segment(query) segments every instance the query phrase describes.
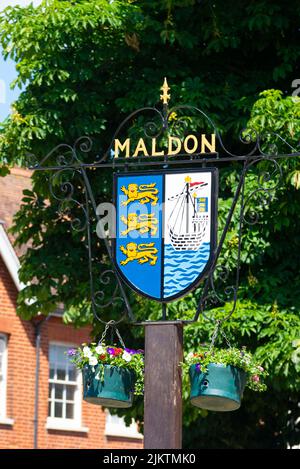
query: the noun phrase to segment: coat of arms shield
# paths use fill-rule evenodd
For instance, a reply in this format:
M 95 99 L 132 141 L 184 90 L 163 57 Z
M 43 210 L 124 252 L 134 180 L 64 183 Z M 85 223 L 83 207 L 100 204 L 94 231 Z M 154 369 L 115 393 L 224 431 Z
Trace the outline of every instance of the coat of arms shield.
M 196 287 L 206 274 L 213 261 L 216 245 L 217 215 L 217 168 L 183 171 L 115 174 L 114 187 L 116 214 L 116 239 L 114 245 L 114 261 L 123 280 L 138 293 L 152 299 L 162 302 L 167 302 L 177 299 Z

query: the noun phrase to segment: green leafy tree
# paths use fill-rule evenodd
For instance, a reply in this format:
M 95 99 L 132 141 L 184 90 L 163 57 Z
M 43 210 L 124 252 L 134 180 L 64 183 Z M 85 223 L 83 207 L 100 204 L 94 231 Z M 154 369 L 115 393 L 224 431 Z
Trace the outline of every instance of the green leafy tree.
M 94 139 L 93 156 L 105 153 L 116 128 L 125 115 L 141 106 L 155 104 L 164 75 L 168 77 L 173 103 L 187 103 L 197 105 L 213 118 L 226 141 L 238 142 L 237 134 L 251 116 L 249 125 L 259 132 L 267 132 L 265 144 L 274 142 L 269 134 L 275 130 L 294 148 L 299 140 L 299 102 L 274 90 L 266 91 L 257 100 L 259 91 L 275 87 L 289 91 L 299 69 L 298 21 L 300 6 L 268 0 L 254 2 L 184 1 L 62 1 L 52 0 L 41 4 L 38 8 L 7 8 L 0 18 L 0 42 L 6 55 L 17 61 L 18 76 L 15 85 L 25 87 L 7 120 L 2 123 L 0 137 L 1 174 L 5 174 L 7 166 L 16 164 L 29 165 L 34 153 L 40 161 L 55 145 L 65 142 L 72 145 L 79 136 L 88 135 Z M 226 416 L 206 413 L 192 408 L 188 402 L 188 387 L 185 388 L 185 445 L 197 447 L 279 447 L 299 438 L 293 426 L 297 416 L 297 392 L 299 388 L 299 256 L 295 255 L 299 250 L 299 166 L 295 159 L 283 163 L 284 182 L 264 204 L 261 190 L 249 201 L 247 215 L 253 222 L 254 212 L 260 216 L 260 224 L 245 226 L 242 242 L 240 298 L 231 320 L 224 324 L 224 329 L 234 346 L 245 345 L 262 360 L 270 373 L 268 397 L 246 393 L 242 410 Z M 87 268 L 87 255 L 84 232 L 73 229 L 65 210 L 58 212 L 58 204 L 49 188 L 49 173 L 34 171 L 32 191 L 24 192 L 23 204 L 15 219 L 14 230 L 18 243 L 32 243 L 22 260 L 20 278 L 27 286 L 19 296 L 18 314 L 28 319 L 40 312 L 48 314 L 64 303 L 65 320 L 78 326 L 92 321 Z M 238 182 L 238 167 L 233 165 L 221 171 L 219 222 L 221 231 Z M 238 246 L 238 206 L 219 261 L 229 269 L 228 283 L 233 280 Z M 185 328 L 185 348 L 192 351 L 201 342 L 210 340 L 214 324 L 201 318 L 198 324 Z M 103 171 L 87 171 L 98 202 L 111 200 L 111 173 Z M 197 300 L 190 294 L 185 300 L 174 303 L 169 308 L 170 317 L 192 316 Z M 134 297 L 136 317 L 157 318 L 160 313 L 158 304 Z M 95 266 L 106 264 L 105 252 L 94 232 L 93 245 Z M 246 197 L 259 188 L 257 180 L 258 167 L 253 167 L 247 178 Z M 208 317 L 223 317 L 232 305 L 227 302 L 226 307 L 217 304 Z M 129 339 L 142 342 L 142 329 L 133 328 L 124 335 Z M 126 417 L 142 419 L 142 407 L 140 402 Z M 75 179 L 78 202 L 83 202 L 82 181 Z M 81 206 L 62 207 L 71 209 L 75 218 L 82 220 Z M 195 131 L 203 124 L 194 119 L 185 121 Z M 61 196 L 59 178 L 53 180 L 56 195 Z M 286 146 L 277 138 L 278 151 L 286 153 Z M 267 162 L 262 170 L 271 171 L 272 162 Z M 102 327 L 94 322 L 96 337 Z M 93 231 L 97 222 L 92 216 Z M 264 180 L 270 190 L 272 182 Z M 109 297 L 112 292 L 107 288 L 105 294 Z M 232 149 L 240 149 L 237 142 Z M 28 306 L 26 299 L 34 299 Z M 223 430 L 226 418 L 226 436 Z
M 250 391 L 245 392 L 242 409 L 230 415 L 203 412 L 200 418 L 186 406 L 188 427 L 195 426 L 195 432 L 185 432 L 187 446 L 244 448 L 276 448 L 299 443 L 299 430 L 296 425 L 299 418 L 298 396 L 299 392 L 299 337 L 300 333 L 299 312 L 300 308 L 299 297 L 300 285 L 298 256 L 293 255 L 299 250 L 299 238 L 300 220 L 298 215 L 300 198 L 298 181 L 300 165 L 299 157 L 281 159 L 282 180 L 278 180 L 278 168 L 271 162 L 261 163 L 267 189 L 273 187 L 270 197 L 264 198 L 266 191 L 259 192 L 256 169 L 248 174 L 245 194 L 253 194 L 246 214 L 251 222 L 259 216 L 258 223 L 244 226 L 242 241 L 241 285 L 236 309 L 229 321 L 224 323 L 223 329 L 232 344 L 238 346 L 245 345 L 269 372 L 267 395 L 255 395 Z M 300 99 L 284 96 L 279 90 L 269 90 L 261 93 L 253 107 L 248 125 L 260 134 L 265 134 L 268 149 L 275 154 L 294 153 L 298 147 L 300 126 Z M 208 343 L 212 335 L 214 324 L 202 318 L 196 327 L 186 327 L 185 343 L 188 350 L 195 350 L 205 339 Z M 221 260 L 229 269 L 233 269 L 234 250 L 236 245 L 238 223 L 234 220 L 233 227 L 227 238 Z M 231 312 L 232 303 L 208 312 L 215 319 L 222 319 Z M 221 221 L 225 202 L 221 201 Z M 233 170 L 229 177 L 234 188 Z M 282 137 L 276 139 L 273 134 L 274 130 Z M 268 174 L 274 175 L 268 184 Z M 281 138 L 288 139 L 288 146 Z M 184 396 L 188 400 L 188 391 Z M 195 307 L 192 300 L 191 308 Z

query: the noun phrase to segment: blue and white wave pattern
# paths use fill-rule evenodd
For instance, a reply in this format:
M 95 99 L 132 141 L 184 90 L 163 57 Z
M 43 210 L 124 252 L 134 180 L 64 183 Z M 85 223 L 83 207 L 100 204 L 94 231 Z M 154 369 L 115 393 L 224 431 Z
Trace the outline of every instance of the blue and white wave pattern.
M 203 271 L 206 265 L 210 255 L 210 243 L 207 242 L 202 244 L 202 245 L 198 251 L 176 251 L 171 244 L 165 245 L 164 256 L 164 298 L 167 298 L 177 294 L 191 285 Z

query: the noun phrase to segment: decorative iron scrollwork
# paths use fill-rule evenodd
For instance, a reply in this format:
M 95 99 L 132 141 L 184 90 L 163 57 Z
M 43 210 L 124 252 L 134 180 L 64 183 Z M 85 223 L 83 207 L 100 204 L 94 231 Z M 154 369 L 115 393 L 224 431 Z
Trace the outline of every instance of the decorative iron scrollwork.
M 248 170 L 256 164 L 264 163 L 264 167 L 259 171 L 256 177 L 257 183 L 257 188 L 246 196 L 243 206 L 243 221 L 250 225 L 258 224 L 261 214 L 259 211 L 269 207 L 275 196 L 276 190 L 280 185 L 282 181 L 282 169 L 279 163 L 275 159 L 268 157 L 267 158 L 254 160 L 248 166 Z M 265 167 L 271 164 L 271 170 Z
M 95 318 L 104 323 L 108 323 L 100 316 L 105 311 L 114 308 L 122 313 L 117 323 L 128 317 L 134 321 L 130 305 L 120 276 L 113 262 L 109 240 L 102 236 L 107 255 L 107 262 L 94 265 L 91 229 L 92 220 L 100 221 L 90 181 L 86 173 L 87 168 L 121 168 L 156 166 L 194 164 L 200 165 L 238 162 L 242 164 L 238 184 L 217 248 L 214 261 L 203 287 L 193 320 L 188 322 L 196 321 L 201 313 L 207 316 L 207 309 L 230 301 L 231 309 L 223 320 L 228 319 L 233 313 L 237 304 L 243 228 L 245 223 L 254 224 L 259 221 L 259 206 L 263 212 L 264 207 L 269 206 L 282 179 L 282 169 L 277 159 L 284 157 L 288 158 L 300 156 L 300 150 L 296 149 L 278 134 L 271 132 L 260 135 L 253 129 L 243 129 L 239 135 L 239 144 L 250 146 L 249 151 L 244 154 L 237 154 L 230 151 L 223 142 L 220 131 L 210 117 L 203 111 L 195 106 L 181 105 L 168 109 L 168 98 L 160 111 L 157 107 L 144 107 L 135 111 L 125 118 L 116 130 L 106 151 L 101 155 L 94 156 L 92 162 L 88 161 L 92 151 L 93 143 L 91 137 L 79 137 L 72 146 L 65 144 L 56 145 L 39 163 L 32 165 L 31 169 L 52 171 L 49 181 L 51 195 L 59 204 L 59 210 L 70 222 L 72 227 L 79 231 L 85 230 L 91 290 L 91 302 Z M 143 135 L 150 139 L 163 137 L 165 132 L 178 134 L 180 126 L 186 126 L 195 116 L 207 124 L 214 132 L 218 146 L 222 153 L 216 152 L 211 154 L 179 155 L 177 160 L 166 155 L 162 158 L 126 158 L 125 166 L 123 158 L 117 159 L 113 153 L 113 143 L 126 128 L 134 126 L 141 119 Z M 235 211 L 239 205 L 239 214 L 236 270 L 234 274 L 226 267 L 218 263 L 225 239 Z M 256 166 L 257 188 L 247 194 L 246 178 Z M 166 309 L 163 303 L 163 319 L 166 319 Z M 280 153 L 280 148 L 286 148 L 288 152 Z M 95 281 L 95 271 L 97 271 L 97 281 Z M 253 200 L 256 208 L 253 210 Z M 230 285 L 225 284 L 230 281 Z

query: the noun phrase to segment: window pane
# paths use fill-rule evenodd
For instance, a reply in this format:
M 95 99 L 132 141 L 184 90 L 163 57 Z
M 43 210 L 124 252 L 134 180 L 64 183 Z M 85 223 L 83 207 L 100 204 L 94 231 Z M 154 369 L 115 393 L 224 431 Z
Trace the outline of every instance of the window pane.
M 67 390 L 66 399 L 69 400 L 73 401 L 74 400 L 75 392 L 75 387 L 73 386 L 67 386 Z
M 49 375 L 50 379 L 54 379 L 54 372 L 55 372 L 54 368 L 50 368 L 50 372 Z
M 66 378 L 66 370 L 64 369 L 57 369 L 57 380 L 65 380 Z
M 75 418 L 74 417 L 74 405 L 72 404 L 67 404 L 66 407 L 66 418 L 71 419 Z
M 5 350 L 5 339 L 2 337 L 0 337 L 0 353 L 3 353 Z
M 66 362 L 68 359 L 66 354 L 64 353 L 67 351 L 67 347 L 61 346 L 56 346 L 56 361 L 59 363 L 66 363 Z
M 76 369 L 72 367 L 73 368 L 69 368 L 68 373 L 68 377 L 69 381 L 76 381 L 77 375 L 77 371 Z
M 55 402 L 55 406 L 54 417 L 61 418 L 62 416 L 62 403 Z
M 49 353 L 49 360 L 51 364 L 52 364 L 56 363 L 57 359 L 56 361 L 56 346 L 51 346 L 50 344 Z
M 65 353 L 70 347 L 70 346 L 52 345 L 49 348 L 49 358 L 50 362 L 49 371 L 49 377 L 51 384 L 49 381 L 49 398 L 48 415 L 53 418 L 66 419 L 75 419 L 75 415 L 77 418 L 77 413 L 75 413 L 75 408 L 77 397 L 80 399 L 80 394 L 77 394 L 79 373 L 73 364 L 69 362 L 69 360 Z M 66 384 L 70 382 L 75 384 Z
M 63 399 L 63 393 L 64 385 L 58 384 L 56 384 L 55 387 L 55 399 Z
M 51 399 L 51 395 L 52 389 L 54 386 L 55 385 L 51 384 L 49 386 L 49 397 L 48 395 L 49 399 Z

